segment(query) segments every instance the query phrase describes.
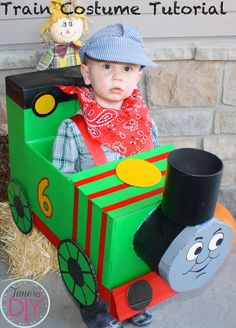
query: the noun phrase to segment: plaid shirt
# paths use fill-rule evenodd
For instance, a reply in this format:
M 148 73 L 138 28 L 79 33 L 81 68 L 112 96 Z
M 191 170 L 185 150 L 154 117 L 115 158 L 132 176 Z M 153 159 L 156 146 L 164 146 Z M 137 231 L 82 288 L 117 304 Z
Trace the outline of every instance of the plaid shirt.
M 64 57 L 65 58 L 60 58 L 56 52 L 55 53 L 55 48 L 53 45 L 41 58 L 36 68 L 38 70 L 44 70 L 54 68 L 59 68 L 71 66 L 80 65 L 81 63 L 79 55 L 79 53 L 76 53 L 75 49 L 69 46 Z
M 86 146 L 82 136 L 79 130 L 74 122 L 69 119 L 65 119 L 62 123 L 59 128 L 57 136 L 54 143 L 53 150 L 53 163 L 58 169 L 67 174 L 72 173 L 78 172 L 96 166 L 95 162 L 93 160 L 92 156 Z M 102 145 L 102 148 L 106 155 L 108 161 L 114 161 L 123 158 L 123 156 L 116 152 L 111 151 L 110 149 Z M 152 124 L 153 124 L 151 132 L 153 140 L 154 147 L 159 147 L 158 138 L 158 133 L 156 125 L 152 119 Z

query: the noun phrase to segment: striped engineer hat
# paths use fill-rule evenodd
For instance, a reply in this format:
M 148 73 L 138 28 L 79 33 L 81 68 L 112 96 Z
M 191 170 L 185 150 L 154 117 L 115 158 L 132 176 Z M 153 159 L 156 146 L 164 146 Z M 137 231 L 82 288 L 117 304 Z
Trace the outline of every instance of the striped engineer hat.
M 118 24 L 111 25 L 97 32 L 88 40 L 84 46 L 80 48 L 80 53 L 81 61 L 83 62 L 85 54 L 92 59 L 115 62 L 134 64 L 137 64 L 143 66 L 147 66 L 151 67 L 157 65 L 149 59 L 144 49 L 143 42 L 139 30 L 135 28 L 132 28 L 121 23 L 116 23 Z

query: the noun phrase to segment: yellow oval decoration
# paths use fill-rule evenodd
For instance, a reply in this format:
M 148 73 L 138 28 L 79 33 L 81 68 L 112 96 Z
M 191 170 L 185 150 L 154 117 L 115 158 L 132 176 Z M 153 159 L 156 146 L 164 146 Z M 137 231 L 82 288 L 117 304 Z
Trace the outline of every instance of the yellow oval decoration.
M 45 116 L 49 114 L 55 109 L 56 103 L 54 96 L 50 94 L 45 94 L 41 96 L 35 101 L 34 108 L 36 113 L 41 116 Z
M 116 173 L 119 178 L 124 182 L 130 185 L 140 187 L 149 187 L 154 185 L 160 182 L 162 178 L 162 175 L 159 169 L 153 164 L 141 159 L 125 159 L 118 164 L 116 168 Z

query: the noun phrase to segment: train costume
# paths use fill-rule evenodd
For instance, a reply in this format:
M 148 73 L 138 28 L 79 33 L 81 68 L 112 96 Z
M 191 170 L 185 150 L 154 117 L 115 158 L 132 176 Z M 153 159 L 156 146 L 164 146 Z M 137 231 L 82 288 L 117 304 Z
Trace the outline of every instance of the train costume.
M 65 175 L 52 165 L 52 146 L 58 127 L 63 120 L 72 116 L 79 111 L 79 104 L 75 97 L 67 95 L 57 88 L 55 84 L 83 86 L 82 78 L 78 77 L 78 67 L 71 67 L 50 71 L 27 73 L 6 78 L 11 180 L 9 187 L 9 202 L 14 220 L 22 233 L 29 233 L 34 225 L 47 237 L 58 250 L 58 259 L 61 275 L 66 287 L 74 300 L 86 307 L 93 305 L 99 297 L 109 303 L 109 312 L 121 322 L 142 311 L 155 305 L 179 292 L 194 289 L 201 286 L 209 280 L 222 265 L 235 243 L 235 222 L 228 210 L 221 205 L 216 203 L 223 167 L 221 160 L 211 153 L 193 149 L 183 149 L 175 150 L 172 145 L 163 146 L 117 161 L 104 164 L 75 174 Z

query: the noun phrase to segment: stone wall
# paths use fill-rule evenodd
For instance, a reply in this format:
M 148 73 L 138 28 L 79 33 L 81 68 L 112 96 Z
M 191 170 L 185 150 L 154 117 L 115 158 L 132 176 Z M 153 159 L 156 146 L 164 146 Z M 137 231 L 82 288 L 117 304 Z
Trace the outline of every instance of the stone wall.
M 232 40 L 219 40 L 215 42 L 210 41 L 201 42 L 158 42 L 150 41 L 145 44 L 150 57 L 158 62 L 158 67 L 144 70 L 141 87 L 152 114 L 158 125 L 161 144 L 172 142 L 177 147 L 194 147 L 213 152 L 224 161 L 224 172 L 221 187 L 220 198 L 233 213 L 236 218 L 236 43 Z M 41 53 L 43 49 L 29 49 L 25 51 L 8 51 L 1 53 L 0 58 L 0 135 L 6 135 L 7 129 L 5 111 L 5 101 L 3 77 L 9 75 L 31 70 L 35 67 Z
M 152 114 L 158 125 L 161 143 L 173 143 L 177 147 L 194 147 L 209 151 L 219 156 L 224 161 L 224 172 L 221 185 L 220 200 L 236 215 L 236 43 L 226 43 L 196 44 L 181 47 L 175 46 L 166 48 L 159 46 L 154 57 L 159 57 L 159 66 L 146 71 L 143 89 L 146 93 L 146 99 Z

